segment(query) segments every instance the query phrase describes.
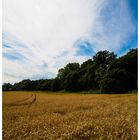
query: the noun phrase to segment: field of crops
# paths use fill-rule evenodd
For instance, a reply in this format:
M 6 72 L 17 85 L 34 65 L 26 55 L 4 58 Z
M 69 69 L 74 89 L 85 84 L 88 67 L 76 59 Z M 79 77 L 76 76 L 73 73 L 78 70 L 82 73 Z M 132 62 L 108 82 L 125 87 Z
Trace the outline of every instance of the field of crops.
M 125 94 L 123 95 L 119 94 L 115 95 L 87 94 L 71 94 L 57 93 L 25 92 L 4 92 L 3 95 L 3 139 L 8 140 L 12 139 L 17 140 L 23 139 L 24 140 L 28 139 L 39 140 L 77 140 L 137 140 L 137 94 Z

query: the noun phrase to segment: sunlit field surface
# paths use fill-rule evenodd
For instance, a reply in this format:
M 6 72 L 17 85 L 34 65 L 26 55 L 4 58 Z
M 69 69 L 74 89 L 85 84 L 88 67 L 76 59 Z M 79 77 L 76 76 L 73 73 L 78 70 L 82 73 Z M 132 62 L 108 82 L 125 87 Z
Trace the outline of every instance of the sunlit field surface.
M 101 94 L 75 94 L 55 93 L 33 92 L 4 92 L 3 95 L 3 139 L 10 140 L 12 139 L 17 140 L 35 139 L 46 140 L 137 140 L 137 94 L 113 94 L 109 95 Z

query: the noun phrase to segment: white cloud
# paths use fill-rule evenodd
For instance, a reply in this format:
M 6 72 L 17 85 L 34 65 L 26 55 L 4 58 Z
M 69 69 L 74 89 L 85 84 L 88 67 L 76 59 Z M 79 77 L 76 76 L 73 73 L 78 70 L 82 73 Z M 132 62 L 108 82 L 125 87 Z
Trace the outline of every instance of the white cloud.
M 115 1 L 115 7 L 114 9 L 109 6 L 114 4 L 111 0 L 11 0 L 3 0 L 3 44 L 8 44 L 12 48 L 4 47 L 2 52 L 15 55 L 15 53 L 21 54 L 27 59 L 11 60 L 3 58 L 3 82 L 15 82 L 27 78 L 39 77 L 55 77 L 57 70 L 65 65 L 69 62 L 82 62 L 88 58 L 87 56 L 76 56 L 77 48 L 73 45 L 76 41 L 82 38 L 90 41 L 93 45 L 93 50 L 97 51 L 103 49 L 115 50 L 119 50 L 122 44 L 129 39 L 129 35 L 130 35 L 134 32 L 135 28 L 131 19 L 129 9 L 125 0 L 123 1 Z M 107 12 L 108 8 L 111 11 Z M 123 28 L 127 26 L 129 28 Z
M 100 16 L 97 18 L 95 26 L 92 27 L 93 31 L 91 34 L 91 43 L 92 41 L 94 45 L 94 49 L 97 51 L 99 50 L 106 49 L 112 51 L 118 52 L 122 47 L 125 44 L 129 41 L 134 33 L 136 33 L 136 28 L 138 28 L 134 25 L 130 10 L 127 2 L 129 1 L 125 0 L 114 0 L 112 1 L 108 1 L 103 7 L 100 12 Z

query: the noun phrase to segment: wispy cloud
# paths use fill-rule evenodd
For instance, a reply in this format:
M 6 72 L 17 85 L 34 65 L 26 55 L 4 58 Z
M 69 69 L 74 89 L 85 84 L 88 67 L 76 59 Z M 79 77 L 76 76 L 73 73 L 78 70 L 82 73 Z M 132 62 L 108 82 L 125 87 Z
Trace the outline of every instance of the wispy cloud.
M 11 0 L 4 0 L 3 3 L 3 82 L 15 82 L 21 80 L 25 78 L 30 78 L 35 79 L 42 78 L 55 77 L 58 69 L 64 66 L 69 62 L 77 62 L 81 63 L 88 58 L 97 51 L 102 49 L 106 49 L 118 52 L 122 47 L 131 37 L 136 32 L 136 28 L 131 17 L 131 12 L 129 8 L 126 0 L 58 0 Z M 10 59 L 11 56 L 16 59 Z
M 136 32 L 137 28 L 134 24 L 131 16 L 131 12 L 128 5 L 127 0 L 115 0 L 111 1 L 108 1 L 103 7 L 100 12 L 100 16 L 98 17 L 97 22 L 95 26 L 93 26 L 93 31 L 91 37 L 91 41 L 92 41 L 94 45 L 96 50 L 105 49 L 106 49 L 117 52 L 118 53 L 120 49 L 125 45 L 123 44 L 127 44 L 129 40 L 133 37 Z

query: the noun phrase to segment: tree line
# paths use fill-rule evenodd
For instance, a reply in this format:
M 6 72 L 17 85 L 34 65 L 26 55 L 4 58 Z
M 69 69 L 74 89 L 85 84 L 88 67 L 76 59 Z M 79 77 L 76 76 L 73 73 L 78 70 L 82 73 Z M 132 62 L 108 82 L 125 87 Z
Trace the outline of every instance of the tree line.
M 69 63 L 63 68 L 59 69 L 56 78 L 52 79 L 46 79 L 34 80 L 26 79 L 12 85 L 9 83 L 4 83 L 2 87 L 3 91 L 13 90 L 18 91 L 22 90 L 39 91 L 59 91 L 61 90 L 73 92 L 82 91 L 98 91 L 98 90 L 104 93 L 119 93 L 128 92 L 133 90 L 137 90 L 138 74 L 138 50 L 136 49 L 131 49 L 128 53 L 118 58 L 116 57 L 118 56 L 113 53 L 115 52 L 110 52 L 106 50 L 97 52 L 93 57 L 92 59 L 89 59 L 81 64 L 77 63 Z

